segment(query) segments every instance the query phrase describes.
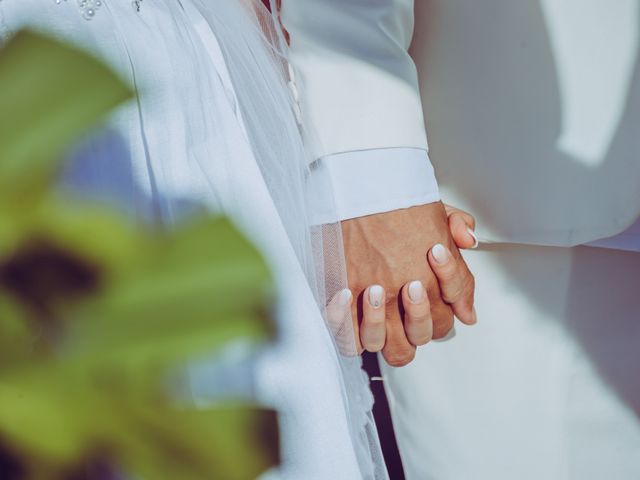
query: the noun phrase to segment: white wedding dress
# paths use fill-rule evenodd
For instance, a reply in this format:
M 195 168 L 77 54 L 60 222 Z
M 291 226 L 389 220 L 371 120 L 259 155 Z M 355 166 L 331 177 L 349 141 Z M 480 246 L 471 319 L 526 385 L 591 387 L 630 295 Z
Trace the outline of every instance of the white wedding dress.
M 277 308 L 279 343 L 260 357 L 253 386 L 258 400 L 279 410 L 283 461 L 282 467 L 272 473 L 276 478 L 328 479 L 386 478 L 371 413 L 372 399 L 359 357 L 340 356 L 318 306 L 342 286 L 339 229 L 328 226 L 321 232 L 309 228 L 306 214 L 307 160 L 296 121 L 294 96 L 287 87 L 287 64 L 280 37 L 267 11 L 258 2 L 227 0 L 0 0 L 0 35 L 3 40 L 25 25 L 70 41 L 107 61 L 136 89 L 137 99 L 116 111 L 106 126 L 74 149 L 72 164 L 64 178 L 66 185 L 117 204 L 140 217 L 170 226 L 198 205 L 229 214 L 265 255 L 273 270 L 281 294 Z M 193 377 L 196 396 L 207 390 L 206 368 Z M 323 244 L 324 252 L 312 249 Z

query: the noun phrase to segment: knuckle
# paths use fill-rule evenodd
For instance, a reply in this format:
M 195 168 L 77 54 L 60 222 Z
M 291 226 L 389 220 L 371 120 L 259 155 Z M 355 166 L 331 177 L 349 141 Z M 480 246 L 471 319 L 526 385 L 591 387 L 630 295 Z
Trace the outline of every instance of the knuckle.
M 471 273 L 469 273 L 468 276 L 466 284 L 466 289 L 468 293 L 472 298 L 474 294 L 476 286 L 476 281 L 475 276 Z
M 371 314 L 364 317 L 364 323 L 366 324 L 366 328 L 381 329 L 385 324 L 385 319 L 384 314 L 379 315 L 375 314 Z
M 442 297 L 445 302 L 450 304 L 455 302 L 460 299 L 462 295 L 464 290 L 462 284 L 453 285 L 448 288 L 445 288 L 442 293 Z
M 457 267 L 454 261 L 450 261 L 448 264 L 440 267 L 438 267 L 438 275 L 440 281 L 449 282 L 456 278 L 457 274 Z
M 461 270 L 456 270 L 452 276 L 448 280 L 443 282 L 442 297 L 446 303 L 454 303 L 464 297 L 473 296 L 475 289 L 475 279 L 473 275 L 466 267 L 461 267 Z
M 428 332 L 418 336 L 412 337 L 412 343 L 417 346 L 421 346 L 425 345 L 431 341 L 432 337 L 432 332 Z
M 469 292 L 473 292 L 475 289 L 476 282 L 475 277 L 470 271 L 466 269 L 465 275 L 463 281 L 464 289 Z
M 397 367 L 401 367 L 406 365 L 412 361 L 415 357 L 415 349 L 408 347 L 401 347 L 403 348 L 396 349 L 389 352 L 384 355 L 385 359 L 390 366 Z
M 465 304 L 468 304 L 469 308 L 473 305 L 474 301 L 475 291 L 475 279 L 472 274 L 469 273 L 465 278 L 462 284 L 461 290 L 456 300 L 463 300 Z
M 417 313 L 413 313 L 409 314 L 409 322 L 413 324 L 423 325 L 424 324 L 428 324 L 432 322 L 431 316 L 429 312 L 419 312 Z

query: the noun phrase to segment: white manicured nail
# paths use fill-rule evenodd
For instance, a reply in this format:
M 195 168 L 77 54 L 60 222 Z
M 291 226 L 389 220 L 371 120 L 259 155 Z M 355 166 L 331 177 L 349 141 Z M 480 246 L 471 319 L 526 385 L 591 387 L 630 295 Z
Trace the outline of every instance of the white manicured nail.
M 478 237 L 476 236 L 475 232 L 471 228 L 467 228 L 467 232 L 473 237 L 475 244 L 470 248 L 475 249 L 478 247 L 479 243 Z
M 436 244 L 432 249 L 432 254 L 435 260 L 438 264 L 442 265 L 446 264 L 449 258 L 449 255 L 445 247 L 441 244 Z
M 341 306 L 345 306 L 350 304 L 352 299 L 352 294 L 350 290 L 348 289 L 343 289 L 339 294 L 339 303 Z
M 371 306 L 375 308 L 379 308 L 383 304 L 384 294 L 384 290 L 382 286 L 378 285 L 374 285 L 369 288 L 369 302 Z
M 423 303 L 425 296 L 425 291 L 422 282 L 418 280 L 412 281 L 409 285 L 408 290 L 408 294 L 410 299 L 412 303 L 416 304 Z

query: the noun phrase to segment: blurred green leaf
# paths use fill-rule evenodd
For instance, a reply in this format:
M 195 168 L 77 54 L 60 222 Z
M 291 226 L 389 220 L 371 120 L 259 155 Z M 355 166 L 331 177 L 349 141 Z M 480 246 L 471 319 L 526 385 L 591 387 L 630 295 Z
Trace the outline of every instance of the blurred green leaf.
M 256 250 L 227 219 L 203 217 L 192 220 L 174 232 L 136 228 L 127 221 L 100 208 L 57 203 L 52 199 L 40 208 L 22 216 L 19 223 L 25 234 L 15 240 L 0 262 L 0 286 L 22 300 L 34 326 L 54 334 L 57 328 L 65 334 L 58 346 L 68 356 L 82 356 L 84 362 L 116 360 L 122 368 L 157 368 L 199 353 L 204 353 L 238 336 L 256 340 L 268 338 L 273 328 L 265 316 L 273 291 L 268 267 Z M 9 340 L 0 338 L 0 348 Z M 83 283 L 79 289 L 75 275 Z M 20 366 L 13 363 L 10 368 L 14 370 Z
M 32 472 L 47 470 L 49 479 L 61 478 L 70 465 L 81 465 L 97 458 L 115 460 L 117 466 L 128 472 L 154 480 L 251 479 L 278 462 L 278 433 L 275 413 L 246 404 L 222 404 L 210 409 L 180 408 L 157 399 L 130 397 L 126 391 L 118 389 L 110 396 L 106 390 L 89 389 L 83 384 L 71 385 L 67 383 L 65 389 L 51 389 L 33 379 L 19 379 L 12 387 L 0 386 L 0 419 L 4 435 L 9 434 L 18 450 L 32 452 L 29 468 Z
M 132 222 L 102 207 L 66 198 L 50 190 L 65 146 L 112 108 L 130 96 L 130 92 L 107 68 L 78 50 L 33 33 L 21 32 L 0 53 L 0 282 L 0 463 L 22 473 L 19 478 L 56 480 L 84 478 L 87 466 L 98 465 L 150 480 L 250 479 L 277 463 L 278 442 L 275 414 L 251 405 L 219 405 L 201 410 L 187 400 L 189 394 L 169 389 L 169 378 L 184 369 L 192 360 L 209 355 L 233 339 L 259 343 L 274 334 L 268 312 L 273 288 L 267 265 L 256 250 L 226 218 L 196 217 L 171 232 Z
M 46 479 L 67 478 L 67 468 L 78 463 L 109 458 L 127 471 L 152 479 L 250 479 L 276 463 L 278 439 L 273 412 L 251 408 L 178 408 L 167 387 L 168 373 L 236 339 L 259 341 L 270 337 L 273 328 L 267 313 L 272 294 L 271 276 L 260 254 L 226 218 L 195 217 L 173 232 L 161 231 L 134 224 L 99 207 L 70 205 L 52 196 L 49 201 L 24 213 L 17 222 L 23 231 L 0 259 L 0 304 L 0 346 L 0 432 L 0 439 L 8 438 L 13 448 L 29 454 L 30 478 L 38 478 L 38 472 L 46 472 Z M 64 284 L 71 283 L 79 264 L 96 274 L 95 287 L 71 296 Z M 18 296 L 11 282 L 18 278 L 28 287 Z M 14 273 L 7 277 L 7 265 L 11 265 Z M 45 301 L 32 302 L 33 294 Z
M 81 133 L 91 127 L 114 107 L 131 96 L 131 91 L 122 81 L 100 62 L 75 48 L 30 31 L 21 31 L 7 43 L 0 53 L 0 151 L 0 195 L 6 196 L 10 193 L 24 200 L 31 200 L 36 193 L 42 192 L 59 163 L 62 151 Z
M 18 365 L 23 362 L 28 360 L 33 353 L 34 335 L 37 335 L 28 325 L 24 314 L 12 300 L 0 292 L 0 371 L 4 366 Z
M 145 252 L 133 251 L 123 269 L 113 273 L 112 282 L 106 286 L 104 294 L 91 300 L 70 317 L 91 317 L 93 322 L 74 321 L 67 337 L 78 347 L 83 342 L 85 351 L 91 359 L 116 349 L 119 353 L 120 364 L 145 362 L 158 363 L 177 361 L 187 353 L 192 354 L 209 350 L 238 336 L 263 340 L 271 331 L 271 324 L 265 316 L 272 292 L 270 276 L 266 265 L 253 246 L 224 218 L 195 220 L 172 235 L 158 234 L 146 244 Z M 80 339 L 93 338 L 92 344 Z M 155 351 L 167 357 L 163 361 Z M 104 332 L 100 336 L 91 333 Z

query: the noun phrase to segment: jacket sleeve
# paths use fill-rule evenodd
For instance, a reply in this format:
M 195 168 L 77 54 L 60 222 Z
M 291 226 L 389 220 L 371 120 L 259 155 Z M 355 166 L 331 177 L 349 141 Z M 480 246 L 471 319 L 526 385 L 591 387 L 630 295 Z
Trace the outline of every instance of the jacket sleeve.
M 291 57 L 299 92 L 303 123 L 310 125 L 314 131 L 312 144 L 315 158 L 344 152 L 384 148 L 403 147 L 428 149 L 415 65 L 407 52 L 413 33 L 413 0 L 281 0 L 281 20 L 290 37 Z

